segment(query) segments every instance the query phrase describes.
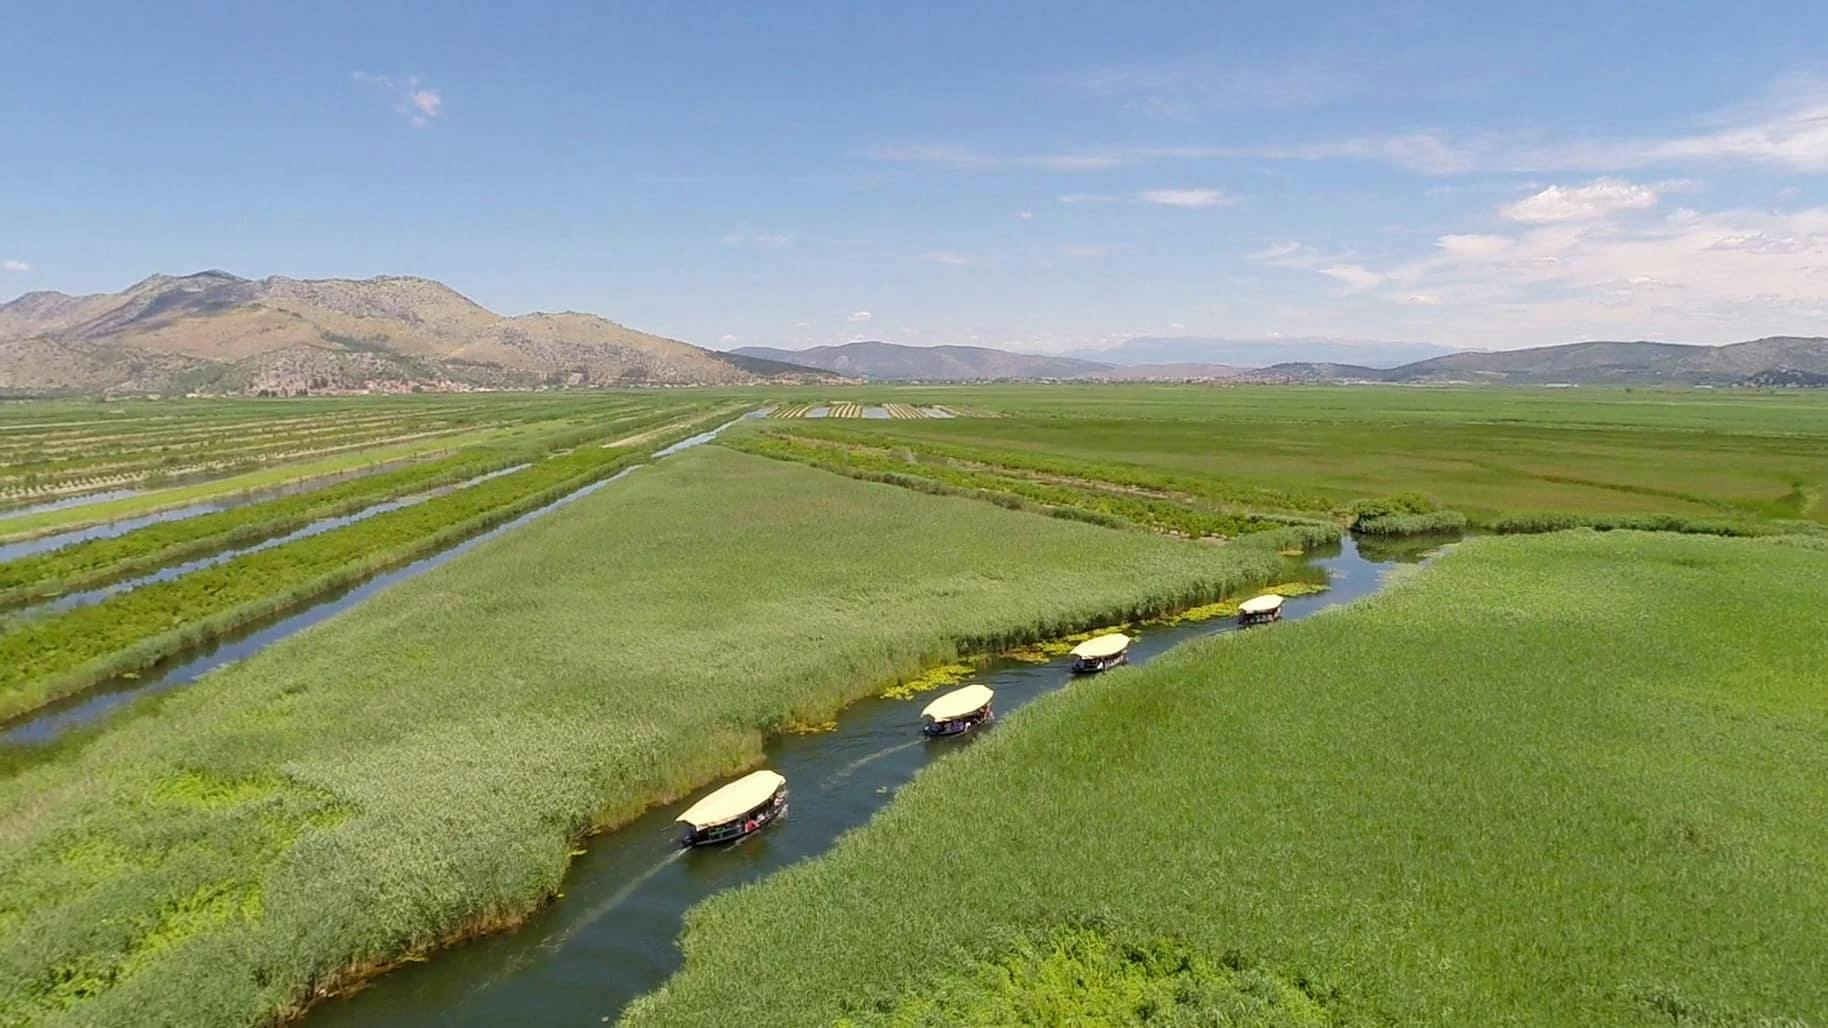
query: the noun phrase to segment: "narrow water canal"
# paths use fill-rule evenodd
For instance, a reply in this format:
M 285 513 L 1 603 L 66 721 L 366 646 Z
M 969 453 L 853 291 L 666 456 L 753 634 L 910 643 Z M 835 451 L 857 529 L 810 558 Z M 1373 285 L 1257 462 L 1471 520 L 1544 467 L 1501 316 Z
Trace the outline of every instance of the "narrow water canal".
M 713 894 L 751 881 L 829 848 L 840 834 L 865 822 L 926 764 L 973 742 L 975 734 L 929 741 L 919 733 L 918 712 L 932 696 L 903 701 L 868 699 L 843 710 L 835 732 L 780 737 L 767 745 L 764 764 L 788 778 L 792 812 L 786 820 L 729 848 L 680 851 L 673 817 L 698 795 L 650 812 L 627 826 L 590 840 L 567 874 L 563 897 L 514 932 L 478 940 L 390 973 L 359 993 L 324 1004 L 306 1018 L 315 1028 L 416 1025 L 593 1024 L 615 1019 L 632 999 L 661 985 L 682 963 L 676 942 L 687 909 Z M 1417 550 L 1396 551 L 1389 562 L 1369 561 L 1349 538 L 1290 569 L 1290 578 L 1329 581 L 1328 592 L 1288 600 L 1284 618 L 1292 620 L 1369 595 L 1381 589 L 1391 569 L 1424 556 Z M 1001 717 L 1074 681 L 1064 657 L 1046 664 L 999 662 L 973 678 L 996 690 L 995 709 Z M 1228 620 L 1144 628 L 1131 650 L 1132 663 L 1144 663 L 1183 641 L 1237 629 Z
M 178 654 L 141 671 L 107 680 L 77 695 L 41 708 L 0 730 L 0 747 L 43 747 L 69 732 L 83 727 L 137 699 L 185 686 L 211 671 L 240 660 L 347 609 L 379 591 L 433 569 L 485 542 L 597 491 L 648 465 L 637 463 L 438 552 L 369 578 L 361 583 L 323 595 L 288 612 L 247 626 L 224 638 Z M 654 461 L 712 440 L 739 421 L 762 416 L 760 409 L 656 451 L 650 459 Z

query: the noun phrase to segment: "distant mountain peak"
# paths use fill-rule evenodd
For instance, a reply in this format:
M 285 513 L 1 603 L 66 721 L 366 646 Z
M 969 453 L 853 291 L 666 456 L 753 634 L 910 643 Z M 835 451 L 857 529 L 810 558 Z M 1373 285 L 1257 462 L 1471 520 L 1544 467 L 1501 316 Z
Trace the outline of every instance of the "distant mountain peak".
M 213 269 L 182 276 L 152 275 L 119 293 L 74 297 L 41 290 L 0 306 L 0 390 L 167 391 L 308 390 L 480 385 L 508 387 L 638 384 L 744 384 L 777 377 L 818 377 L 812 370 L 739 362 L 686 343 L 640 332 L 587 313 L 509 318 L 496 314 L 436 280 L 413 276 L 378 276 L 365 279 L 300 279 L 277 275 L 256 281 Z

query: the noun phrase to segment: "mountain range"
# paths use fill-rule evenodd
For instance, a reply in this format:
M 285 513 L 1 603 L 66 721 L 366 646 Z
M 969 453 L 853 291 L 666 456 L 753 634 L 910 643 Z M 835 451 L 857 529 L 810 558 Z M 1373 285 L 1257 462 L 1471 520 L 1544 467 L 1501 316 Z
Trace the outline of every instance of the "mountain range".
M 1601 385 L 1828 386 L 1828 337 L 1769 337 L 1733 344 L 1710 346 L 1644 341 L 1595 341 L 1515 350 L 1451 354 L 1384 369 L 1329 363 L 1282 363 L 1258 370 L 1251 377 L 1287 381 L 1353 381 L 1406 383 L 1483 383 L 1521 385 Z
M 1217 364 L 1251 369 L 1288 361 L 1341 363 L 1378 368 L 1387 368 L 1461 351 L 1434 343 L 1344 339 L 1321 337 L 1223 338 L 1177 336 L 1173 337 L 1134 337 L 1112 348 L 1071 350 L 1067 356 L 1119 366 L 1181 364 Z
M 440 283 L 416 277 L 304 280 L 276 276 L 253 281 L 216 270 L 181 276 L 154 275 L 118 293 L 73 296 L 55 292 L 32 292 L 0 306 L 0 392 L 158 393 L 443 388 L 632 385 L 745 384 L 771 380 L 817 380 L 831 377 L 810 369 L 715 352 L 639 331 L 590 314 L 568 312 L 502 317 Z
M 217 270 L 182 276 L 154 275 L 121 292 L 78 296 L 49 291 L 28 293 L 0 306 L 0 394 L 87 393 L 211 393 L 619 386 L 723 385 L 850 380 L 1225 380 L 1320 382 L 1672 385 L 1828 386 L 1828 338 L 1774 337 L 1721 346 L 1602 341 L 1504 351 L 1445 353 L 1436 344 L 1305 340 L 1134 339 L 1110 350 L 1044 356 L 971 346 L 914 347 L 874 340 L 794 351 L 748 346 L 724 354 L 632 329 L 594 315 L 571 312 L 500 316 L 432 279 L 392 276 L 357 280 L 245 279 Z M 1383 362 L 1411 352 L 1426 356 L 1388 367 Z
M 1118 365 L 1075 357 L 1028 354 L 983 347 L 945 345 L 921 347 L 877 341 L 861 341 L 838 345 L 820 346 L 797 351 L 765 347 L 742 347 L 730 353 L 805 366 L 855 378 L 884 380 L 964 381 L 1012 379 L 1204 380 L 1236 377 L 1243 369 L 1225 365 L 1202 363 Z
M 793 350 L 751 347 L 734 353 L 818 368 L 855 378 L 889 380 L 1067 379 L 1072 380 L 1221 380 L 1299 382 L 1480 383 L 1531 385 L 1667 385 L 1828 386 L 1828 339 L 1813 337 L 1774 337 L 1718 347 L 1656 342 L 1585 342 L 1518 350 L 1447 353 L 1386 368 L 1326 360 L 1283 362 L 1255 368 L 1213 363 L 1112 364 L 1078 357 L 1022 354 L 981 347 L 914 347 L 876 341 Z M 1130 355 L 1165 353 L 1154 345 L 1178 340 L 1138 340 L 1147 346 L 1118 348 Z M 1348 356 L 1352 347 L 1377 345 L 1340 343 Z

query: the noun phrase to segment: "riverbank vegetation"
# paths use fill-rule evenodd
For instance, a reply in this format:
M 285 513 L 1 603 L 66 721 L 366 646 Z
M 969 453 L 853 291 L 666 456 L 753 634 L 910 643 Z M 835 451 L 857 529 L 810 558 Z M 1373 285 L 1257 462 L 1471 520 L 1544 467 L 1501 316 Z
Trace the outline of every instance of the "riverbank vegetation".
M 555 894 L 578 836 L 755 761 L 765 733 L 827 720 L 840 705 L 960 656 L 1184 608 L 1277 579 L 1289 540 L 1267 531 L 1219 548 L 873 485 L 711 446 L 675 455 L 231 667 L 146 703 L 102 734 L 76 736 L 0 781 L 0 1022 L 254 1024 L 303 1004 L 322 991 L 468 931 L 508 925 Z
M 1664 534 L 1580 533 L 1470 541 L 1381 596 L 1307 622 L 1187 644 L 1142 668 L 1113 672 L 1025 707 L 968 750 L 928 767 L 881 815 L 821 857 L 705 903 L 687 920 L 685 970 L 629 1012 L 630 1025 L 1007 1023 L 1011 1012 L 1093 1010 L 1107 1023 L 1171 1023 L 1188 996 L 1254 1024 L 1815 1024 L 1828 1009 L 1828 982 L 1814 966 L 1828 946 L 1828 863 L 1819 836 L 1828 812 L 1827 640 L 1815 623 L 1828 601 L 1828 554 L 1812 546 Z

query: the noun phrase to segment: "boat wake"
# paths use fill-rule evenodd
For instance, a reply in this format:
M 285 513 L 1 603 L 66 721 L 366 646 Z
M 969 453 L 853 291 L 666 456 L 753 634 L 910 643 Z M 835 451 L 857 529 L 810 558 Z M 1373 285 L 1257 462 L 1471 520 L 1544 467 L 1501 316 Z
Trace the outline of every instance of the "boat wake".
M 682 858 L 690 851 L 684 848 L 678 848 L 656 863 L 627 881 L 613 893 L 598 903 L 582 916 L 541 943 L 539 949 L 544 953 L 555 952 L 562 948 L 581 932 L 599 920 L 627 899 L 643 885 L 669 866 Z
M 868 764 L 892 754 L 925 744 L 927 740 L 923 737 L 918 737 L 911 740 L 886 747 L 854 760 L 835 771 L 822 782 L 822 786 L 828 786 L 848 776 Z

